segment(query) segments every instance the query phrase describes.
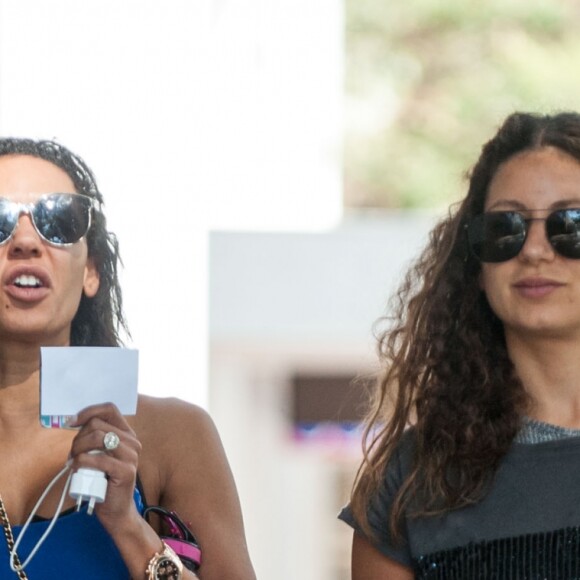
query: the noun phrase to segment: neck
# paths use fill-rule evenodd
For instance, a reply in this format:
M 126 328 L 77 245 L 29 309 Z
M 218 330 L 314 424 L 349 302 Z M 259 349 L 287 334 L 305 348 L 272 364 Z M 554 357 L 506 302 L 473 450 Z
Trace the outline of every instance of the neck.
M 20 429 L 32 423 L 38 425 L 39 409 L 39 371 L 40 351 L 38 346 L 12 344 L 8 345 L 4 344 L 0 349 L 0 429 L 5 430 Z
M 506 339 L 508 352 L 525 390 L 530 397 L 530 408 L 526 411 L 531 417 L 544 422 L 569 428 L 580 428 L 580 361 L 578 341 L 557 338 L 515 337 L 506 333 Z

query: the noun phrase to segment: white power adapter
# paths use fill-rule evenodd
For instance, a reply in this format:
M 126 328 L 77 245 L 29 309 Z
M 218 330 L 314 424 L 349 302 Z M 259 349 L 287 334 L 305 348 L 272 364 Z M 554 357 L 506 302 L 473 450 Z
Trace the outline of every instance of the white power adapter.
M 77 500 L 77 510 L 80 509 L 82 502 L 87 500 L 89 501 L 87 514 L 92 515 L 95 503 L 101 503 L 105 500 L 107 488 L 107 480 L 104 472 L 96 469 L 88 468 L 79 468 L 73 475 L 70 483 L 69 494 L 72 498 Z M 91 453 L 101 453 L 99 450 Z

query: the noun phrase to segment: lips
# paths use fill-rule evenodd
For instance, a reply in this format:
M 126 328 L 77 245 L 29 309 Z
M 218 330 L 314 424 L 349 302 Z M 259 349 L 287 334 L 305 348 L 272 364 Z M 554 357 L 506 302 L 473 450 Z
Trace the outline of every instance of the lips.
M 51 286 L 51 281 L 47 272 L 43 268 L 20 266 L 19 267 L 8 270 L 3 277 L 3 285 L 5 290 L 12 298 L 26 302 L 32 302 L 40 300 L 46 296 Z
M 514 286 L 518 292 L 524 296 L 532 298 L 538 298 L 546 296 L 564 285 L 561 283 L 554 280 L 541 277 L 529 277 L 521 280 L 514 284 Z

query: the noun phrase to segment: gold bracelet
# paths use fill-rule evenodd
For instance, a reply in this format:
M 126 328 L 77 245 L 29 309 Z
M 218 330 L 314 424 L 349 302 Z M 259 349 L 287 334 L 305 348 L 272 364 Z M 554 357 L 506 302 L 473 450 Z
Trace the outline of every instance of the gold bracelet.
M 145 572 L 145 578 L 148 580 L 181 580 L 183 575 L 183 565 L 180 559 L 171 547 L 163 541 L 163 550 L 155 554 L 151 559 Z

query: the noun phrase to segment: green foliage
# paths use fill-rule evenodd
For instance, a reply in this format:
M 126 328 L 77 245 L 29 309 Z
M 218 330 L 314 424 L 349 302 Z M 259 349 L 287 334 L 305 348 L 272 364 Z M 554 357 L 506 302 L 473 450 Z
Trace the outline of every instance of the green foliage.
M 353 206 L 409 207 L 446 205 L 464 193 L 463 175 L 475 161 L 483 142 L 490 138 L 505 116 L 515 110 L 546 112 L 580 108 L 580 3 L 573 0 L 411 0 L 388 2 L 382 0 L 346 0 L 346 117 L 344 157 L 346 204 Z

